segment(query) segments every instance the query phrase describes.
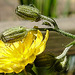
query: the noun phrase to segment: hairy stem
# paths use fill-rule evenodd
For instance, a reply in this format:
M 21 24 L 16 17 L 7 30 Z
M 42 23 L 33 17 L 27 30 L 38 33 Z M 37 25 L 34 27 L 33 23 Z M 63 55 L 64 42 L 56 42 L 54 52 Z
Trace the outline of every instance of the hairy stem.
M 52 23 L 55 29 L 59 29 L 57 24 L 54 19 L 47 17 L 43 15 L 41 15 L 41 18 L 48 21 Z
M 35 28 L 38 29 L 41 31 L 47 31 L 45 30 L 53 31 L 57 32 L 65 36 L 75 39 L 75 35 L 72 34 L 64 31 L 60 29 L 47 28 Z
M 43 31 L 49 29 L 47 30 L 54 31 L 55 31 L 59 33 L 72 38 L 75 39 L 75 35 L 72 34 L 64 31 L 60 29 L 59 28 L 57 24 L 54 19 L 47 17 L 43 15 L 41 15 L 41 18 L 48 21 L 52 23 L 54 27 L 54 29 L 50 28 L 45 28 L 43 29 L 45 30 L 41 29 L 39 30 L 43 30 Z
M 75 35 L 72 34 L 64 31 L 60 29 L 59 29 L 55 30 L 55 31 L 68 37 L 70 37 L 74 39 L 75 39 Z

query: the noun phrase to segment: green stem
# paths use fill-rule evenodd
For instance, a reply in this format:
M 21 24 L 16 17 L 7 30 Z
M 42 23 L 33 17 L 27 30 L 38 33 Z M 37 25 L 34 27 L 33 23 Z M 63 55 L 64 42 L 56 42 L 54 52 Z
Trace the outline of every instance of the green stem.
M 59 29 L 57 24 L 54 19 L 47 17 L 43 15 L 41 15 L 41 18 L 48 21 L 52 23 L 55 29 Z
M 33 31 L 37 30 L 44 31 L 48 30 L 51 31 L 57 31 L 55 29 L 51 28 L 37 28 L 33 27 L 35 28 L 25 29 L 28 31 Z
M 71 46 L 65 48 L 65 49 L 62 53 L 61 55 L 60 53 L 60 55 L 56 57 L 56 59 L 60 59 L 66 56 L 66 55 L 69 50 L 73 45 L 69 45 Z
M 60 54 L 60 55 L 56 57 L 56 59 L 60 59 L 66 56 L 67 53 L 72 46 L 75 45 L 75 40 L 73 41 L 67 45 L 66 46 L 65 50 L 61 53 L 63 54 Z
M 75 39 L 75 35 L 72 34 L 64 31 L 60 29 L 47 28 L 35 28 L 38 29 L 41 31 L 46 31 L 47 30 L 51 31 L 55 31 L 65 36 Z
M 64 31 L 60 29 L 56 29 L 58 30 L 55 29 L 56 33 L 57 32 L 68 37 L 75 39 L 75 35 L 72 34 Z
M 59 33 L 72 38 L 75 39 L 75 35 L 72 34 L 64 31 L 58 28 L 58 26 L 54 19 L 47 17 L 43 15 L 41 15 L 41 18 L 48 21 L 52 23 L 54 27 L 54 29 L 50 28 L 44 28 L 45 31 L 46 30 L 55 31 Z M 43 29 L 39 29 L 42 30 L 43 30 Z
M 75 40 L 73 41 L 67 45 L 65 46 L 68 47 L 71 45 L 75 45 Z
M 24 74 L 27 75 L 26 69 L 24 69 Z

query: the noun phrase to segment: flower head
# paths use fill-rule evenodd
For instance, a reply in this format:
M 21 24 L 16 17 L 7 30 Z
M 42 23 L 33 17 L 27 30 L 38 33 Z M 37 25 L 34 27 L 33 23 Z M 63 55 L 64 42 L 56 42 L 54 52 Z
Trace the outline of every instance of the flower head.
M 48 41 L 49 32 L 47 29 L 46 34 L 44 40 L 42 34 L 39 30 L 36 31 L 29 31 L 26 36 L 25 38 L 20 41 L 19 41 L 12 43 L 6 44 L 0 40 L 0 73 L 4 72 L 5 73 L 9 73 L 13 72 L 18 73 L 22 71 L 25 67 L 28 63 L 29 64 L 33 63 L 36 58 L 36 56 L 44 51 L 46 45 L 47 39 Z

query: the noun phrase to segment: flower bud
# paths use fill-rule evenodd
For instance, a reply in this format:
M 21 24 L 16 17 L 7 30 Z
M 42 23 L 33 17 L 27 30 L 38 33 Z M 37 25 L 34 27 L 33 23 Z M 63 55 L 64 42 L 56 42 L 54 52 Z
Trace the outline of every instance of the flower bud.
M 36 67 L 43 67 L 52 66 L 55 62 L 56 61 L 55 56 L 49 53 L 43 53 L 39 55 L 36 57 L 35 63 L 34 61 Z
M 9 43 L 21 40 L 22 39 L 26 36 L 27 32 L 26 28 L 21 26 L 19 27 L 15 27 L 8 29 L 3 32 L 2 32 L 1 36 L 1 40 L 6 43 Z
M 41 19 L 39 10 L 37 8 L 29 6 L 23 5 L 19 5 L 16 10 L 16 14 L 23 18 L 27 20 L 39 21 Z
M 48 67 L 50 71 L 55 71 L 60 72 L 64 70 L 65 69 L 66 61 L 66 57 L 61 59 L 55 59 L 57 58 L 53 55 L 49 53 L 43 53 L 39 55 L 38 55 L 34 63 L 36 67 Z

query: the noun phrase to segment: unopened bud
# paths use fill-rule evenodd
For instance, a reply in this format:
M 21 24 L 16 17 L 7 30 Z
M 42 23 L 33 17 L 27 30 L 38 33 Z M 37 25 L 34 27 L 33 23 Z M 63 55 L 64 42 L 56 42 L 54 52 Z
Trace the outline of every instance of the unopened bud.
M 43 53 L 39 55 L 38 55 L 34 63 L 36 67 L 48 67 L 50 71 L 55 71 L 60 72 L 64 70 L 65 69 L 66 61 L 67 63 L 66 57 L 61 59 L 55 59 L 57 58 L 53 55 L 49 53 Z
M 41 19 L 39 10 L 37 8 L 29 6 L 23 5 L 19 5 L 16 10 L 16 14 L 23 18 L 27 20 L 39 21 Z
M 43 67 L 52 66 L 55 62 L 56 61 L 55 56 L 49 53 L 43 53 L 39 55 L 36 57 L 35 63 L 34 61 L 36 67 Z
M 1 36 L 1 40 L 6 43 L 9 43 L 21 40 L 22 39 L 27 35 L 27 31 L 25 27 L 19 26 L 21 27 L 15 27 L 8 29 L 3 32 L 2 32 Z

